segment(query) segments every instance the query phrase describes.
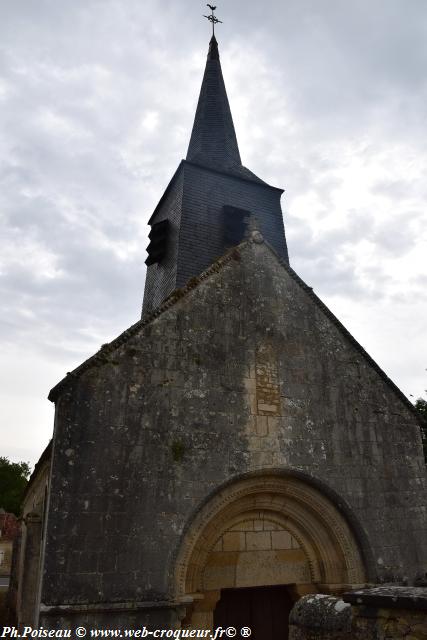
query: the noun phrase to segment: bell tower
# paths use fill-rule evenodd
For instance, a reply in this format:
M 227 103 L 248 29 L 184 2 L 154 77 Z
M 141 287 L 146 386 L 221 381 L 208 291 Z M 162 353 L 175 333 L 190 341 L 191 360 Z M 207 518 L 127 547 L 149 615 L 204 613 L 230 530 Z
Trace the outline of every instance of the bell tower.
M 231 112 L 222 73 L 217 40 L 214 34 L 210 41 L 206 65 L 186 159 L 181 161 L 149 221 L 150 227 L 146 280 L 143 305 L 143 315 L 152 312 L 177 288 L 184 286 L 189 279 L 198 275 L 225 252 L 229 247 L 239 243 L 244 237 L 251 217 L 256 218 L 257 227 L 282 259 L 289 262 L 280 202 L 283 190 L 269 185 L 242 165 Z

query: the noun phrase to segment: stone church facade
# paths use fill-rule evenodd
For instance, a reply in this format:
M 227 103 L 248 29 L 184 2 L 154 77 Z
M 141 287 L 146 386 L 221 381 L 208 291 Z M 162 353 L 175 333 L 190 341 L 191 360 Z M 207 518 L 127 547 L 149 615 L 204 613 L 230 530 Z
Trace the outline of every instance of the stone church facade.
M 258 634 L 263 639 L 286 637 L 288 611 L 301 596 L 312 593 L 334 594 L 379 583 L 411 584 L 427 571 L 426 474 L 418 422 L 412 405 L 290 266 L 280 208 L 281 189 L 269 186 L 242 165 L 220 66 L 217 42 L 212 38 L 187 158 L 182 161 L 152 216 L 143 318 L 64 378 L 49 394 L 56 407 L 49 491 L 41 549 L 34 622 L 51 629 L 78 627 L 127 629 L 134 627 L 207 629 L 269 615 L 283 631 Z

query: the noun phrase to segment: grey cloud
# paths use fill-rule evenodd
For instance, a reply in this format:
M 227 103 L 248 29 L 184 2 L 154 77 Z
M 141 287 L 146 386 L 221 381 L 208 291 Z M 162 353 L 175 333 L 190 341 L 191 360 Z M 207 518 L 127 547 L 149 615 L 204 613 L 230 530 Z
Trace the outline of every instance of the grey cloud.
M 17 0 L 3 4 L 0 31 L 0 100 L 2 149 L 0 153 L 0 293 L 4 310 L 0 330 L 4 344 L 27 349 L 34 357 L 34 375 L 53 385 L 52 366 L 60 376 L 138 318 L 143 290 L 147 220 L 187 148 L 205 60 L 210 27 L 203 17 L 204 3 L 146 0 L 75 0 L 71 2 Z M 394 258 L 405 259 L 419 240 L 426 188 L 422 178 L 380 177 L 371 189 L 372 198 L 382 198 L 391 211 L 388 221 L 379 222 L 375 211 L 348 203 L 344 212 L 335 211 L 334 193 L 341 185 L 340 170 L 349 141 L 360 158 L 373 164 L 380 148 L 387 151 L 396 145 L 411 149 L 415 164 L 426 158 L 425 126 L 427 34 L 424 0 L 406 4 L 396 0 L 345 3 L 340 0 L 274 0 L 267 5 L 240 0 L 217 10 L 224 23 L 217 28 L 224 73 L 245 164 L 267 181 L 285 188 L 284 208 L 292 265 L 319 294 L 362 303 L 399 296 L 389 266 Z M 308 193 L 315 193 L 319 206 L 312 219 L 299 220 L 293 212 L 295 201 Z M 366 238 L 375 248 L 376 260 L 362 265 L 355 249 Z M 418 271 L 401 295 L 419 295 L 426 282 Z M 157 113 L 158 126 L 144 127 L 145 116 Z M 336 215 L 335 229 L 322 225 L 322 216 Z M 54 264 L 55 276 L 44 274 L 45 262 Z M 364 285 L 367 276 L 373 284 L 368 288 Z M 232 104 L 245 104 L 241 112 Z

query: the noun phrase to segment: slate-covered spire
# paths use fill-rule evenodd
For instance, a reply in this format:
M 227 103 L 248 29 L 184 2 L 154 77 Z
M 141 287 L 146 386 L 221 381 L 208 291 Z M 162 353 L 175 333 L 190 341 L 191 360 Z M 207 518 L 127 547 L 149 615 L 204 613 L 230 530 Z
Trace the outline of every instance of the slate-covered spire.
M 212 36 L 209 46 L 209 51 L 190 141 L 186 159 L 193 162 L 222 169 L 241 167 L 241 161 L 233 122 L 224 82 L 219 58 L 218 45 L 216 38 Z

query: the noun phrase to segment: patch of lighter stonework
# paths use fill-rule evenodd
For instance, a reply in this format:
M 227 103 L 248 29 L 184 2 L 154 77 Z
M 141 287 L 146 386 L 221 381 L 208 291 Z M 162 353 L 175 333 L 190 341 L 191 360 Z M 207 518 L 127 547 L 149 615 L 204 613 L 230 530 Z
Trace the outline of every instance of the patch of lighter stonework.
M 334 607 L 335 611 L 336 611 L 339 613 L 352 605 L 348 604 L 350 603 L 345 603 L 344 601 L 340 600 L 338 600 L 335 605 Z
M 206 393 L 202 391 L 197 389 L 195 389 L 185 392 L 184 396 L 187 398 L 197 397 L 200 398 L 204 398 L 206 395 Z

